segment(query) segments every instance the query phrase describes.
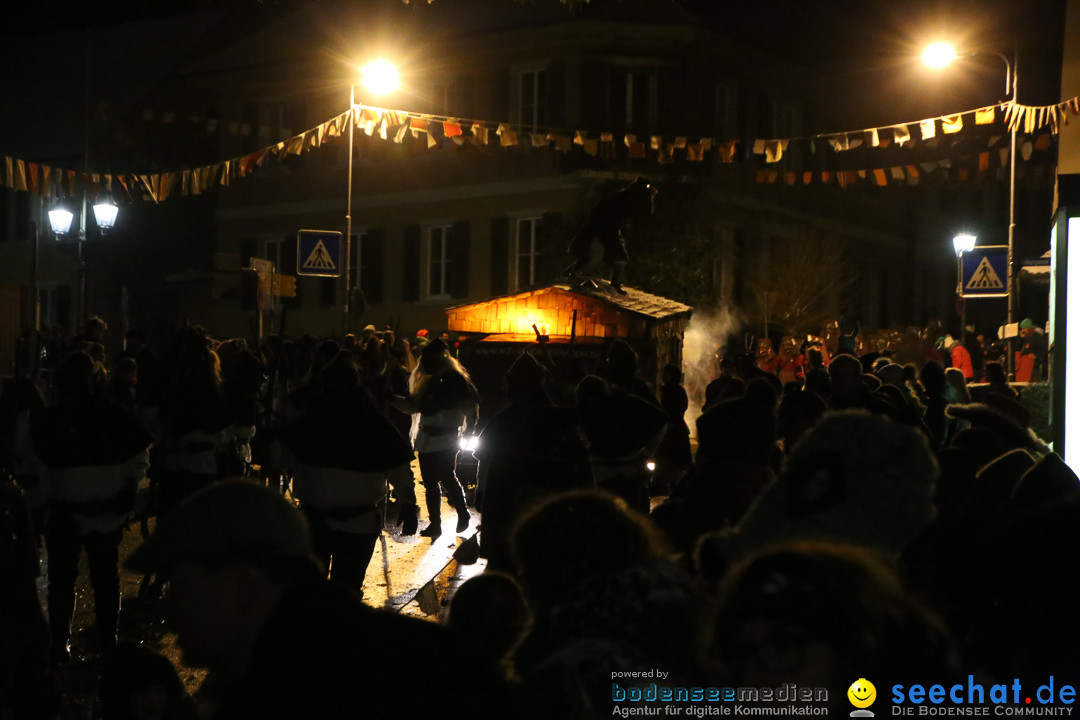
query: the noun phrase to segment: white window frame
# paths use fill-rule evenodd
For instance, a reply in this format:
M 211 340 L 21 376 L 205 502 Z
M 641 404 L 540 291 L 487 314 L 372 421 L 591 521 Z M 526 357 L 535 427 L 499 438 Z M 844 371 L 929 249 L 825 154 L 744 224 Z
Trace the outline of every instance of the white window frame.
M 529 214 L 511 218 L 513 225 L 510 253 L 510 279 L 509 286 L 510 292 L 516 292 L 534 285 L 536 281 L 537 263 L 537 240 L 542 214 Z M 521 268 L 522 261 L 529 264 L 527 282 L 524 286 L 520 284 Z M 522 238 L 522 227 L 524 223 L 528 229 L 528 238 Z M 527 247 L 524 251 L 522 246 L 527 243 Z
M 452 223 L 448 222 L 431 223 L 424 227 L 423 236 L 423 298 L 430 300 L 445 300 L 451 297 L 451 283 L 452 275 L 449 271 L 451 267 L 450 246 L 449 239 Z M 431 278 L 433 267 L 436 263 L 440 266 L 438 287 L 433 287 Z

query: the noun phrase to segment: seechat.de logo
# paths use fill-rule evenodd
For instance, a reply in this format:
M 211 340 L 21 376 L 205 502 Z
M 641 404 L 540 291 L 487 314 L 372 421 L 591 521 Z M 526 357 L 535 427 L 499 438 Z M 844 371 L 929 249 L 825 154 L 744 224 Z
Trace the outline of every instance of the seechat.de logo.
M 874 717 L 874 713 L 866 708 L 870 707 L 874 702 L 876 698 L 876 688 L 871 682 L 864 678 L 860 678 L 851 684 L 848 689 L 847 694 L 849 701 L 856 709 L 850 713 L 850 717 Z

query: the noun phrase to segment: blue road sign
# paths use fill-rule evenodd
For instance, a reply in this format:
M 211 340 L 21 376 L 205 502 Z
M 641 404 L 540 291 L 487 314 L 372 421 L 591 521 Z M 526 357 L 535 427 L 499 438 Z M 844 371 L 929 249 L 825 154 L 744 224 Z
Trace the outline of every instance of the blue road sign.
M 302 230 L 298 231 L 297 253 L 297 275 L 304 276 L 339 277 L 342 272 L 342 233 L 335 231 Z
M 1008 246 L 1003 246 L 975 247 L 972 251 L 962 253 L 960 260 L 960 296 L 964 298 L 999 298 L 1008 296 Z

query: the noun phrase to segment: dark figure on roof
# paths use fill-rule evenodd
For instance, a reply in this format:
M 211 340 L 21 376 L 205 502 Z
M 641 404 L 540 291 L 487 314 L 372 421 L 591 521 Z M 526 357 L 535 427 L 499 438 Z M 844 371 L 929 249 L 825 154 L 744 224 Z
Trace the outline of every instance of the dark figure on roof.
M 571 242 L 568 251 L 576 259 L 565 271 L 566 275 L 573 276 L 591 261 L 593 242 L 599 243 L 603 251 L 602 262 L 612 265 L 611 287 L 624 295 L 620 282 L 623 270 L 628 260 L 628 255 L 623 231 L 634 218 L 653 214 L 653 199 L 658 192 L 647 178 L 639 177 L 625 188 L 601 200 L 590 210 L 586 221 Z

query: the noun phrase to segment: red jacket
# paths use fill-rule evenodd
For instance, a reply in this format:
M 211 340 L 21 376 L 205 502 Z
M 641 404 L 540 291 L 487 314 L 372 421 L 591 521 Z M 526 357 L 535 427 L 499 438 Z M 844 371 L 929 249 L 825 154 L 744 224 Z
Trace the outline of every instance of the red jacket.
M 969 380 L 974 379 L 974 372 L 970 354 L 960 343 L 952 345 L 951 352 L 952 367 L 960 369 L 963 373 L 965 378 Z

